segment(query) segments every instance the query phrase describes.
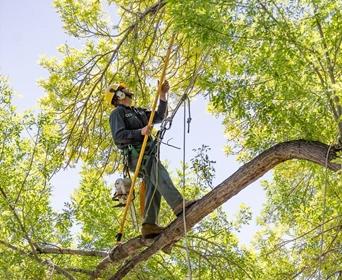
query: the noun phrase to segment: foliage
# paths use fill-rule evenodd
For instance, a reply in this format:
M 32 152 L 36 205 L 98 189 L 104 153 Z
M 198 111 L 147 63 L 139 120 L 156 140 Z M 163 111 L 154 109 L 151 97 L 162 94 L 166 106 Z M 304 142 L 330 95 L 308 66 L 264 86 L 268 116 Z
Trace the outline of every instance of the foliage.
M 201 147 L 197 149 L 193 149 L 193 151 L 197 153 L 195 155 L 191 161 L 192 165 L 192 169 L 195 174 L 197 174 L 197 185 L 202 186 L 208 186 L 212 188 L 213 187 L 212 182 L 214 178 L 215 174 L 215 169 L 212 164 L 216 163 L 216 162 L 209 159 L 208 152 L 212 149 L 206 145 L 202 145 Z
M 50 178 L 59 167 L 61 160 L 56 145 L 60 139 L 54 131 L 53 122 L 43 115 L 36 117 L 31 112 L 26 112 L 22 115 L 17 114 L 12 103 L 12 91 L 4 78 L 0 77 L 0 101 L 1 144 L 0 174 L 1 182 L 0 191 L 1 195 L 0 204 L 1 215 L 0 220 L 1 227 L 0 240 L 14 245 L 18 249 L 14 252 L 8 247 L 2 248 L 2 254 L 8 257 L 8 262 L 3 263 L 1 271 L 1 278 L 8 278 L 9 275 L 21 278 L 25 275 L 40 278 L 48 272 L 33 264 L 31 259 L 27 257 L 22 261 L 23 255 L 19 254 L 19 250 L 25 251 L 31 247 L 34 242 L 58 243 L 64 246 L 70 246 L 69 221 L 53 211 L 49 204 L 51 193 Z
M 55 0 L 54 4 L 68 34 L 81 39 L 85 46 L 78 48 L 62 44 L 58 49 L 63 59 L 43 58 L 41 64 L 49 73 L 49 78 L 39 81 L 46 93 L 40 102 L 42 112 L 37 116 L 29 112 L 19 115 L 11 103 L 13 93 L 4 79 L 0 78 L 1 177 L 0 198 L 0 243 L 1 247 L 0 278 L 25 278 L 40 279 L 50 277 L 62 278 L 74 267 L 84 269 L 80 273 L 70 272 L 83 280 L 99 262 L 97 258 L 71 255 L 41 256 L 36 248 L 53 244 L 63 247 L 104 250 L 111 249 L 122 213 L 119 209 L 113 208 L 107 176 L 122 169 L 120 153 L 113 145 L 108 120 L 110 109 L 103 102 L 102 91 L 111 82 L 125 82 L 135 94 L 136 106 L 148 106 L 163 64 L 163 57 L 173 33 L 176 37 L 168 73 L 174 94 L 170 99 L 171 106 L 186 91 L 191 97 L 200 94 L 206 95 L 211 113 L 223 116 L 228 146 L 226 151 L 233 151 L 244 162 L 274 144 L 293 139 L 315 140 L 332 145 L 342 140 L 341 80 L 342 6 L 341 1 L 285 1 L 281 0 L 263 1 L 256 0 L 235 2 L 199 0 L 139 1 Z M 133 279 L 174 279 L 184 279 L 189 272 L 186 250 L 190 252 L 193 278 L 204 279 L 338 279 L 341 275 L 340 253 L 341 249 L 341 173 L 333 174 L 324 168 L 302 161 L 294 161 L 275 167 L 273 181 L 264 183 L 267 200 L 259 222 L 262 227 L 251 248 L 240 248 L 233 231 L 250 220 L 251 214 L 248 207 L 243 205 L 236 221 L 231 221 L 222 209 L 218 209 L 196 226 L 186 239 L 187 246 L 178 243 L 171 256 L 157 253 L 143 265 L 137 266 L 129 276 Z M 71 166 L 82 161 L 81 181 L 70 202 L 61 213 L 56 213 L 49 204 L 52 176 L 63 167 Z M 215 171 L 213 163 L 207 155 L 209 147 L 202 146 L 186 171 L 187 184 L 184 190 L 186 197 L 200 197 L 210 190 Z M 160 216 L 162 224 L 167 224 L 173 219 L 167 206 L 163 205 Z M 117 263 L 103 273 L 103 277 L 109 277 L 121 263 Z M 179 186 L 183 176 L 179 170 L 174 179 Z M 130 227 L 125 234 L 128 238 L 138 234 Z
M 110 187 L 103 178 L 102 171 L 84 164 L 81 173 L 80 186 L 73 195 L 71 203 L 66 203 L 64 211 L 55 213 L 50 206 L 51 187 L 50 180 L 54 173 L 58 171 L 62 163 L 61 150 L 55 147 L 62 139 L 55 130 L 57 125 L 43 115 L 35 116 L 29 112 L 20 117 L 11 103 L 12 93 L 6 81 L 1 79 L 1 124 L 2 138 L 1 177 L 3 183 L 1 189 L 1 226 L 0 243 L 2 247 L 2 256 L 0 264 L 2 278 L 14 277 L 19 278 L 26 276 L 37 278 L 56 277 L 58 280 L 61 276 L 55 273 L 55 267 L 71 268 L 76 267 L 91 271 L 100 261 L 96 258 L 63 255 L 45 257 L 39 255 L 35 258 L 25 256 L 29 252 L 39 252 L 39 248 L 55 246 L 66 247 L 77 247 L 84 250 L 108 250 L 113 246 L 114 236 L 118 230 L 123 210 L 113 207 Z M 246 263 L 252 256 L 241 254 L 237 241 L 232 232 L 235 229 L 225 213 L 220 209 L 197 226 L 192 235 L 188 239 L 194 273 L 223 278 L 233 275 L 243 275 L 246 270 L 253 274 L 254 265 L 247 268 L 240 263 Z M 176 248 L 171 256 L 160 254 L 149 260 L 146 266 L 137 268 L 132 277 L 137 279 L 142 271 L 148 271 L 151 278 L 162 275 L 164 279 L 187 273 L 187 263 L 184 245 Z M 201 196 L 208 191 L 208 186 L 198 186 L 195 174 L 186 171 L 188 177 L 184 195 L 188 197 Z M 170 213 L 171 209 L 163 202 L 160 224 L 169 224 L 172 220 Z M 228 259 L 231 263 L 226 275 L 214 262 L 220 262 L 223 267 Z M 136 230 L 128 226 L 125 233 L 126 239 L 137 235 Z M 182 175 L 179 170 L 175 183 L 181 185 Z M 111 268 L 103 273 L 103 277 L 111 275 Z M 47 260 L 52 263 L 46 267 L 40 263 Z M 203 167 L 202 159 L 197 159 L 196 164 Z M 207 156 L 204 161 L 211 160 Z

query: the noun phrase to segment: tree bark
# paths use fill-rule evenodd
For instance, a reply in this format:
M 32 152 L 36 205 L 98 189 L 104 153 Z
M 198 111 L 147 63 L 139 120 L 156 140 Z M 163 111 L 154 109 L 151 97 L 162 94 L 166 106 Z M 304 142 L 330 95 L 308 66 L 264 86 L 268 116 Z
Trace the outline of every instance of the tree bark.
M 114 262 L 115 262 L 119 261 L 135 253 L 140 249 L 145 246 L 147 246 L 153 243 L 153 239 L 145 239 L 140 237 L 136 237 L 124 243 L 120 244 L 112 249 L 108 255 L 108 256 L 103 259 L 97 266 L 93 274 L 93 278 L 91 279 L 95 279 L 100 276 L 100 273 L 109 265 Z
M 186 210 L 185 217 L 188 230 L 221 205 L 277 165 L 285 161 L 293 159 L 306 160 L 319 164 L 333 171 L 341 170 L 341 165 L 331 162 L 332 159 L 336 158 L 336 149 L 320 142 L 300 140 L 296 140 L 278 144 L 265 151 L 244 165 L 210 192 Z M 121 279 L 126 275 L 139 263 L 146 260 L 161 249 L 176 242 L 184 236 L 183 217 L 179 217 L 168 226 L 159 236 L 155 238 L 150 246 L 126 262 L 110 279 Z M 126 246 L 130 241 L 121 245 L 121 250 L 125 250 Z M 132 247 L 127 245 L 127 249 Z
M 42 247 L 36 246 L 38 255 L 39 254 L 66 254 L 70 255 L 89 256 L 101 257 L 105 257 L 109 254 L 106 251 L 92 250 L 75 249 L 55 247 Z

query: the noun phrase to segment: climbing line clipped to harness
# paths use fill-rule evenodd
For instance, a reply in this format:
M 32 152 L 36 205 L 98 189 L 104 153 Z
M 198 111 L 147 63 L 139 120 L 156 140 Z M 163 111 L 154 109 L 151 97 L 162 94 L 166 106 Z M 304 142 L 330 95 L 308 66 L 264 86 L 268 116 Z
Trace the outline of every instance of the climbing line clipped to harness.
M 142 146 L 140 152 L 132 181 L 131 187 L 128 195 L 121 224 L 120 225 L 120 231 L 117 233 L 116 238 L 118 242 L 121 241 L 128 210 L 130 206 L 134 189 L 135 183 L 139 173 L 144 154 L 149 136 L 150 135 L 145 135 L 144 137 Z M 164 82 L 169 61 L 173 44 L 175 38 L 175 34 L 173 34 L 166 54 L 165 59 L 164 65 L 161 76 L 158 86 L 158 90 L 155 96 L 154 102 L 152 108 L 151 114 L 148 123 L 147 127 L 152 127 L 153 120 L 155 115 L 155 111 L 160 94 L 163 82 Z

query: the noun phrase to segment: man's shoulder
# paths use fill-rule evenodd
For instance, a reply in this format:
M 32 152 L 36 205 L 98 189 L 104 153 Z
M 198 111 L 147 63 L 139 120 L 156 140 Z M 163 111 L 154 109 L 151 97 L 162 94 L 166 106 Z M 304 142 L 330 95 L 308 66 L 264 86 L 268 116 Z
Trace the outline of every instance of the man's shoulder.
M 110 116 L 110 120 L 116 119 L 120 117 L 121 118 L 128 118 L 132 117 L 135 113 L 136 112 L 135 110 L 137 109 L 133 109 L 133 107 L 118 106 L 111 112 Z M 140 111 L 139 113 L 141 114 Z
M 125 108 L 121 106 L 117 106 L 119 107 L 114 108 L 110 114 L 110 117 L 115 116 L 113 115 L 121 114 L 125 112 Z

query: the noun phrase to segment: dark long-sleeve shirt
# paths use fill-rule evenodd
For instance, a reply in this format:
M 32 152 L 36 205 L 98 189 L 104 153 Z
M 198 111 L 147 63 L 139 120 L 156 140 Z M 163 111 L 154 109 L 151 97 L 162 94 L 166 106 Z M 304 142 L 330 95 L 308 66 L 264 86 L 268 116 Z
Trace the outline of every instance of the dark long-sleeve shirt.
M 141 129 L 147 125 L 151 113 L 152 112 L 142 108 L 138 108 L 130 107 L 120 104 L 111 113 L 109 121 L 114 142 L 118 147 L 118 148 L 122 149 L 126 147 L 130 144 L 134 145 L 138 145 L 142 143 L 144 137 L 141 133 Z M 167 106 L 167 102 L 160 100 L 159 105 L 154 117 L 153 123 L 160 123 L 164 118 Z

